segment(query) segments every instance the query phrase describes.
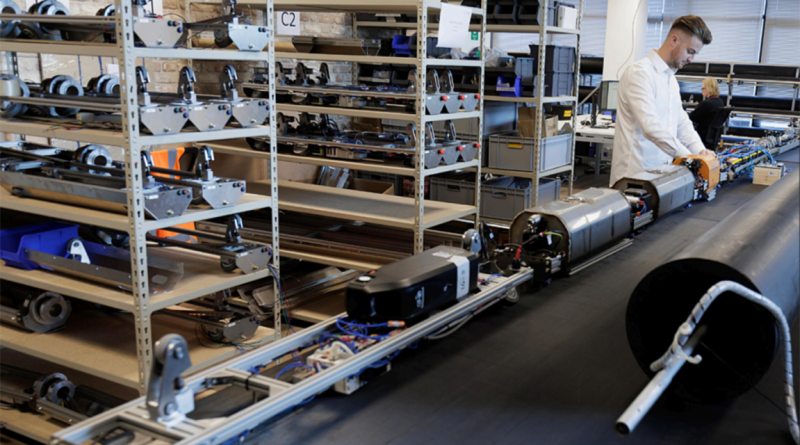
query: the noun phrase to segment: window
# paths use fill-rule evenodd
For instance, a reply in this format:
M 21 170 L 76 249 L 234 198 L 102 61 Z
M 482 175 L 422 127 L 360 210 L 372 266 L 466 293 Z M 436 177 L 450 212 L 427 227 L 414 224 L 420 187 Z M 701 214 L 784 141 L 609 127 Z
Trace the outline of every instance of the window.
M 582 23 L 581 53 L 585 55 L 600 56 L 604 56 L 604 50 L 606 30 L 606 21 L 608 4 L 608 0 L 585 0 L 584 5 L 584 13 Z
M 761 63 L 768 64 L 790 64 L 800 66 L 800 54 L 797 50 L 797 46 L 800 41 L 800 0 L 768 0 L 762 47 Z M 758 96 L 793 98 L 793 88 L 769 87 L 758 87 Z
M 704 61 L 745 62 L 757 63 L 759 52 L 759 36 L 761 35 L 763 0 L 663 0 L 663 23 L 659 35 L 659 41 L 664 39 L 673 21 L 683 15 L 696 15 L 702 17 L 714 36 L 712 43 L 703 48 L 698 59 Z

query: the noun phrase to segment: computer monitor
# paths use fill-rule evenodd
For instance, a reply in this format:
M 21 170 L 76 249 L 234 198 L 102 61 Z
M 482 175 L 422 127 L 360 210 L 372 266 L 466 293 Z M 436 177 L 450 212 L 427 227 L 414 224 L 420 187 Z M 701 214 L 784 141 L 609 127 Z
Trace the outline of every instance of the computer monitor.
M 617 108 L 617 94 L 619 85 L 619 81 L 602 81 L 600 101 L 600 112 L 607 111 L 611 111 L 616 112 Z

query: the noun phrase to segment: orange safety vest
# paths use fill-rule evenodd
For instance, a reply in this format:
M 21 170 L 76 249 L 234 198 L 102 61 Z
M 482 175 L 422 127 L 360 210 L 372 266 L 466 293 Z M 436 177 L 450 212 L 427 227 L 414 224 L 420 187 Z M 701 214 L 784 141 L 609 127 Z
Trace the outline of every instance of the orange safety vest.
M 172 169 L 176 170 L 180 170 L 180 162 L 181 158 L 186 151 L 184 147 L 178 147 L 169 149 L 150 152 L 155 167 Z M 172 237 L 178 235 L 178 233 L 169 231 L 168 230 L 158 229 L 156 232 L 158 237 Z M 186 223 L 176 226 L 177 227 L 193 230 L 196 228 L 194 223 Z M 181 179 L 172 175 L 153 173 L 154 176 L 169 177 L 176 179 Z M 196 237 L 191 237 L 196 241 L 197 241 Z

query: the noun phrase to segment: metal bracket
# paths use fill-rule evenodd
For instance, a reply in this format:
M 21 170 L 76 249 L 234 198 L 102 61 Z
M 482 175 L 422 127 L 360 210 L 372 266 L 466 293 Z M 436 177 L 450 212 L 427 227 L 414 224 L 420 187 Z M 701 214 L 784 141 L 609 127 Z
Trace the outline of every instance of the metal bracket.
M 151 419 L 170 427 L 186 419 L 186 415 L 194 410 L 194 394 L 186 387 L 181 374 L 191 367 L 191 361 L 186 340 L 177 334 L 168 334 L 160 339 L 155 345 L 146 401 L 147 408 Z

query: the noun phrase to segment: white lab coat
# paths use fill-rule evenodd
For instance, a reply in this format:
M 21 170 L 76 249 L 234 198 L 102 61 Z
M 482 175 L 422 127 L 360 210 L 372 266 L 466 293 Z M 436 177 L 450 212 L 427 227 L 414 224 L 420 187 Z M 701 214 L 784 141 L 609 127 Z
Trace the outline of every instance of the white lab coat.
M 682 106 L 679 87 L 673 71 L 653 49 L 648 55 L 626 69 L 620 80 L 617 99 L 617 119 L 614 140 L 610 186 L 612 187 L 619 179 L 669 163 L 674 159 L 691 154 L 699 154 L 705 147 Z

